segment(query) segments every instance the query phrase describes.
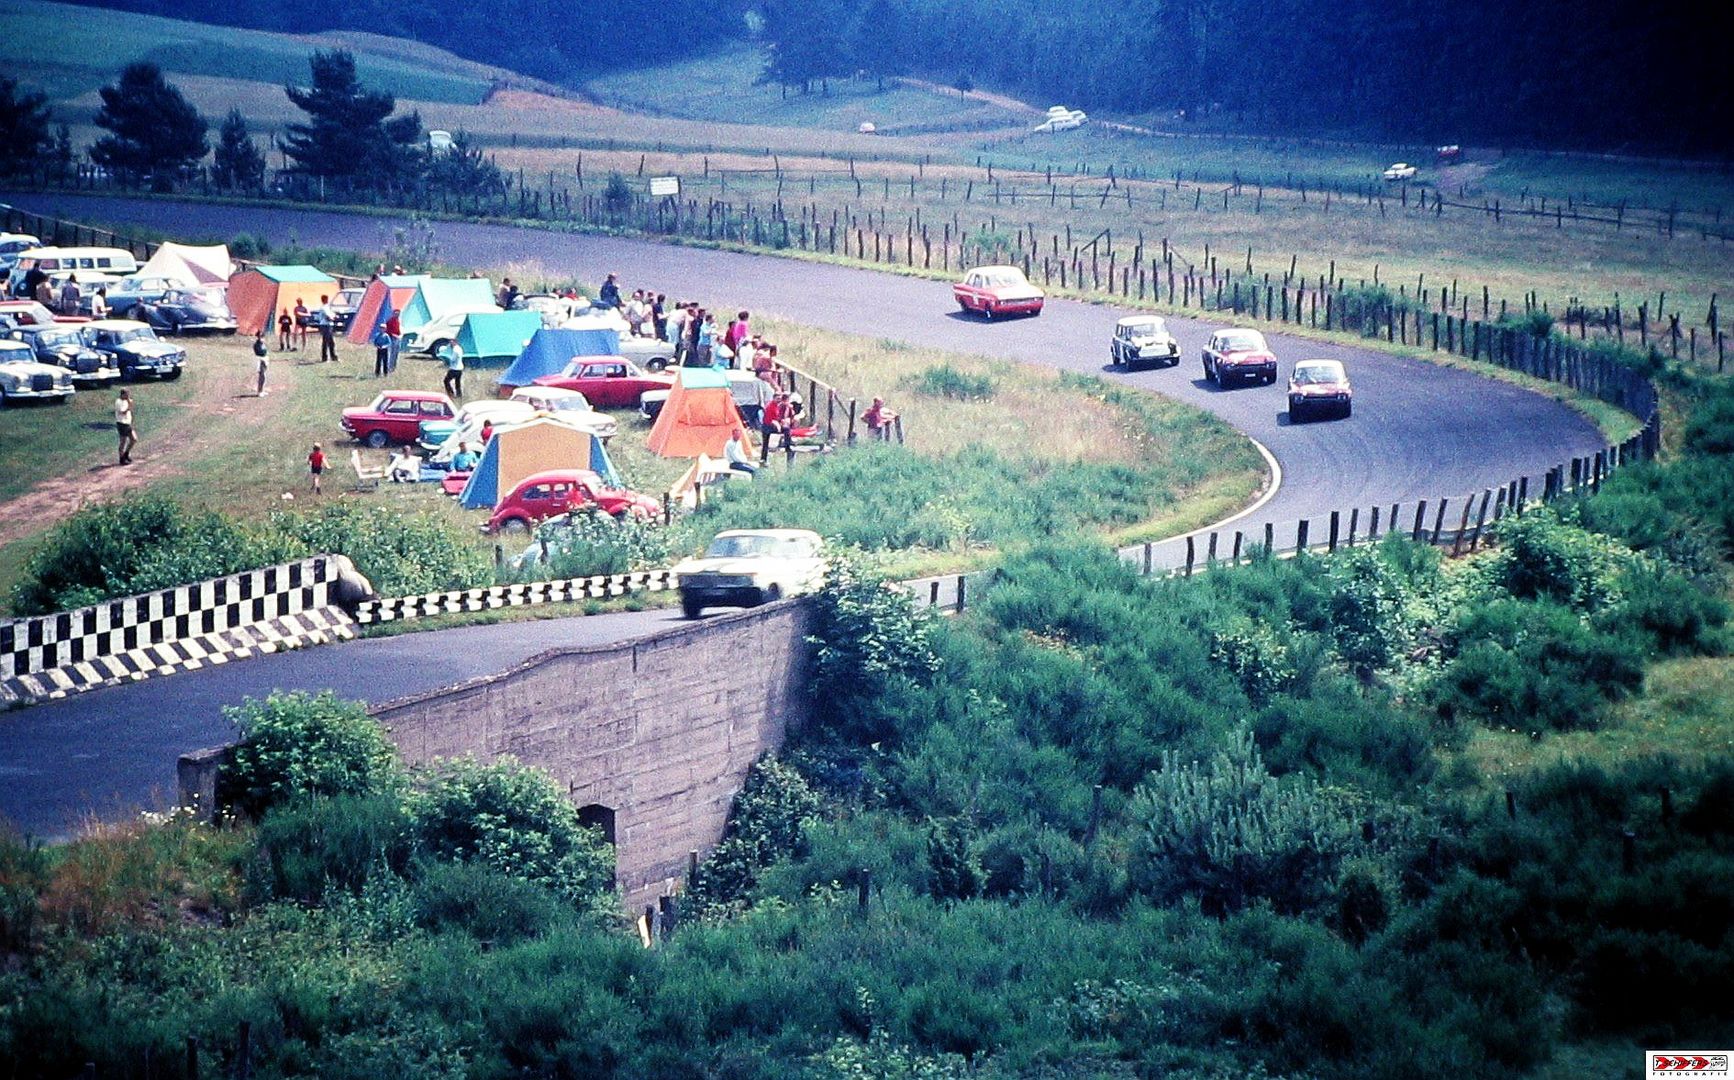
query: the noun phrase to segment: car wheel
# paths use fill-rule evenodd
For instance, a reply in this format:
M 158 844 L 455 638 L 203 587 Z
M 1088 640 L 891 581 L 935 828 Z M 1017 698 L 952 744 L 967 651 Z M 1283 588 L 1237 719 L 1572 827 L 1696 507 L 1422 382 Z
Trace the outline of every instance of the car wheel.
M 681 598 L 681 608 L 686 619 L 697 619 L 703 611 L 703 604 L 695 598 L 687 596 L 683 594 Z
M 172 381 L 180 378 L 183 369 L 179 368 L 175 368 L 163 375 L 162 378 L 166 381 Z
M 660 357 L 653 357 L 646 362 L 645 367 L 646 370 L 653 373 L 660 373 L 667 369 L 669 362 L 668 358 Z
M 514 517 L 503 520 L 497 528 L 499 533 L 521 536 L 529 533 L 529 524 L 521 518 Z
M 368 433 L 362 441 L 369 447 L 375 449 L 383 449 L 389 442 L 389 435 L 384 430 L 375 430 Z
M 957 302 L 961 312 L 967 315 L 971 310 L 969 304 L 962 300 L 958 300 Z
M 429 355 L 438 356 L 442 349 L 454 344 L 453 339 L 438 339 L 432 343 L 426 351 Z
M 984 319 L 988 321 L 992 321 L 994 314 L 991 305 L 984 303 L 980 310 Z
M 1345 402 L 1342 408 L 1342 415 L 1344 419 L 1349 418 L 1352 414 L 1352 402 Z

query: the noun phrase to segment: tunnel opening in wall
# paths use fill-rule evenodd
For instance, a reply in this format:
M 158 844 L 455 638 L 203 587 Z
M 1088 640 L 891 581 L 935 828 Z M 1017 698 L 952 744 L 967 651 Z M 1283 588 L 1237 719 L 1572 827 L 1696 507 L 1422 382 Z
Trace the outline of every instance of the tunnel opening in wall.
M 613 808 L 598 804 L 589 804 L 579 808 L 577 812 L 579 823 L 586 827 L 600 830 L 604 840 L 611 846 L 616 846 L 616 812 Z

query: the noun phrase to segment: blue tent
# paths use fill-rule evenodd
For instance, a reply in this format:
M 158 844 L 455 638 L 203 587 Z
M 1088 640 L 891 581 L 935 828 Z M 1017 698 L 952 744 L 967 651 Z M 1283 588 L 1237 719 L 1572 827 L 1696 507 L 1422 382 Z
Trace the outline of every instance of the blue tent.
M 468 315 L 461 328 L 458 340 L 467 357 L 480 361 L 489 360 L 504 361 L 518 356 L 530 339 L 541 329 L 541 314 L 535 311 L 511 311 L 507 312 L 479 312 Z
M 415 295 L 400 314 L 400 322 L 404 330 L 415 329 L 449 311 L 467 308 L 476 309 L 494 305 L 496 299 L 490 283 L 484 279 L 453 279 L 425 278 L 420 283 Z
M 608 356 L 618 354 L 620 334 L 612 330 L 541 329 L 537 331 L 500 380 L 502 386 L 529 386 L 537 377 L 560 373 L 572 358 L 579 356 Z
M 553 418 L 542 418 L 496 431 L 485 447 L 481 458 L 459 498 L 460 505 L 469 509 L 494 509 L 500 500 L 526 477 L 551 469 L 589 468 L 609 487 L 619 487 L 622 483 L 601 440 L 577 428 Z

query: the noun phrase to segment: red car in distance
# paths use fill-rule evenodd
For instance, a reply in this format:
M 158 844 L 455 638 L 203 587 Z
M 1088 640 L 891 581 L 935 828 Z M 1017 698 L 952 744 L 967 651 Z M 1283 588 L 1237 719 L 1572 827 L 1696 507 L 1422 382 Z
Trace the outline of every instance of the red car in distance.
M 1039 315 L 1046 295 L 1027 280 L 1022 270 L 1014 266 L 990 266 L 971 269 L 962 281 L 953 285 L 954 298 L 963 312 L 977 312 L 989 319 L 1003 315 Z
M 443 393 L 423 391 L 393 390 L 380 393 L 369 406 L 343 409 L 340 425 L 345 433 L 370 447 L 381 448 L 391 443 L 416 443 L 423 421 L 450 420 L 457 413 L 453 402 Z
M 557 469 L 535 473 L 519 482 L 497 506 L 486 527 L 488 531 L 525 531 L 542 521 L 591 506 L 613 517 L 628 515 L 647 520 L 661 513 L 661 506 L 654 498 L 627 490 L 607 487 L 596 472 L 582 469 Z
M 1217 330 L 1211 337 L 1203 353 L 1204 377 L 1224 389 L 1231 380 L 1252 382 L 1275 383 L 1277 375 L 1277 360 L 1259 331 L 1242 328 Z
M 31 299 L 18 299 L 14 300 L 0 300 L 0 314 L 9 318 L 19 326 L 46 326 L 58 323 L 86 323 L 92 320 L 82 316 L 64 316 L 56 315 L 38 301 Z
M 575 390 L 583 394 L 593 408 L 636 408 L 643 393 L 653 390 L 670 390 L 676 381 L 673 375 L 646 372 L 630 361 L 618 356 L 574 357 L 560 374 L 537 377 L 533 381 L 534 385 Z

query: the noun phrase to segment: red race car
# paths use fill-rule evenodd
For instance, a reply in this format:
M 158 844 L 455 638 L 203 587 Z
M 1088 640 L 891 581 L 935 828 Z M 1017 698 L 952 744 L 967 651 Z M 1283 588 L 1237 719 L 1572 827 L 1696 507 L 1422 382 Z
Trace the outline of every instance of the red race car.
M 487 531 L 523 531 L 538 523 L 591 505 L 615 518 L 627 515 L 647 520 L 661 513 L 661 506 L 654 498 L 627 490 L 608 488 L 594 471 L 579 469 L 557 469 L 536 473 L 524 479 L 499 503 L 487 524 Z
M 591 357 L 574 357 L 560 374 L 537 377 L 533 381 L 534 385 L 575 390 L 583 394 L 593 408 L 636 408 L 643 393 L 653 390 L 670 390 L 676 381 L 673 375 L 647 373 L 630 361 L 618 356 Z
M 421 424 L 426 421 L 450 420 L 457 412 L 451 400 L 442 393 L 422 391 L 394 390 L 380 393 L 368 407 L 343 409 L 340 424 L 346 434 L 374 448 L 381 448 L 391 443 L 415 443 L 418 437 Z
M 978 312 L 989 320 L 997 316 L 1018 314 L 1037 315 L 1042 311 L 1045 294 L 1027 280 L 1022 270 L 1014 266 L 990 266 L 971 269 L 962 281 L 953 286 L 954 297 L 963 312 Z
M 1205 378 L 1215 383 L 1218 388 L 1225 388 L 1231 380 L 1253 382 L 1274 383 L 1277 375 L 1277 361 L 1260 332 L 1242 327 L 1215 331 L 1203 353 L 1203 366 Z

